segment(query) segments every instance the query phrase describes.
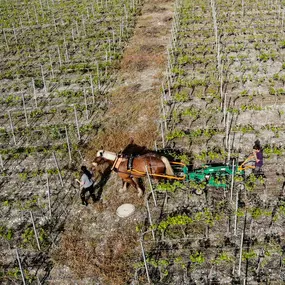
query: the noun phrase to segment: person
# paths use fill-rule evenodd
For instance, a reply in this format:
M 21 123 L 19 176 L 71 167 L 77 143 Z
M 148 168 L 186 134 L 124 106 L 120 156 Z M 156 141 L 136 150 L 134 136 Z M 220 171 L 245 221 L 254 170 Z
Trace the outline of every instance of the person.
M 263 165 L 263 151 L 261 147 L 260 143 L 256 143 L 253 148 L 253 154 L 255 161 L 254 175 L 255 174 L 259 174 Z
M 80 184 L 81 188 L 80 199 L 81 197 L 82 204 L 87 206 L 88 204 L 88 203 L 85 197 L 86 192 L 88 192 L 89 191 L 91 199 L 92 197 L 93 202 L 96 202 L 96 198 L 94 192 L 93 182 L 92 177 L 93 176 L 92 172 L 89 171 L 85 165 L 84 164 L 81 168 L 82 173 L 81 180 L 76 179 L 76 181 Z

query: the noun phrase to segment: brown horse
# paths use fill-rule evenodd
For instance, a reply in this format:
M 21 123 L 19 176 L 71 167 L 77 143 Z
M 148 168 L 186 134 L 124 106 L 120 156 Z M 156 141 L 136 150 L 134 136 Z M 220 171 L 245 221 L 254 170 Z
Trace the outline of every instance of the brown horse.
M 108 161 L 114 171 L 118 173 L 118 175 L 123 181 L 123 187 L 120 192 L 126 191 L 128 183 L 138 190 L 139 197 L 142 197 L 143 191 L 138 183 L 138 179 L 146 176 L 148 172 L 151 177 L 158 179 L 166 175 L 174 176 L 174 174 L 171 166 L 167 158 L 154 153 L 147 153 L 142 155 L 136 156 L 119 156 L 115 153 L 109 151 L 102 150 L 98 151 L 95 159 L 93 165 L 100 164 L 106 161 Z

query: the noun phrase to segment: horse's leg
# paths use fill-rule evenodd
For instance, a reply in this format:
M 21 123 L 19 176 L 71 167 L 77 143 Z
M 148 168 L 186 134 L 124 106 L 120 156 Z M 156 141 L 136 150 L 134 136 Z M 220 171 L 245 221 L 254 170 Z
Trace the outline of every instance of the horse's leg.
M 118 191 L 121 193 L 126 192 L 127 188 L 127 184 L 129 183 L 124 180 L 122 180 L 123 186 L 122 184 L 122 188 Z
M 132 179 L 136 186 L 134 187 L 137 189 L 138 193 L 138 197 L 142 197 L 143 195 L 143 191 L 140 187 L 138 178 L 132 178 Z

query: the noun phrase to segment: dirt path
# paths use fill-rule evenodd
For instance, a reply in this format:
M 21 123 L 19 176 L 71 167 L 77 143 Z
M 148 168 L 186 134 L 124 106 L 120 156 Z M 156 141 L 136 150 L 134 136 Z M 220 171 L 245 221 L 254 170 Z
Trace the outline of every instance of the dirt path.
M 173 15 L 174 1 L 160 0 L 153 1 L 149 0 L 144 3 L 140 17 L 139 16 L 133 36 L 125 50 L 118 75 L 117 82 L 111 92 L 109 100 L 109 106 L 101 132 L 94 138 L 94 142 L 89 145 L 89 149 L 87 157 L 92 157 L 95 151 L 102 146 L 106 149 L 117 151 L 123 148 L 128 144 L 130 137 L 134 138 L 135 142 L 152 148 L 157 137 L 157 133 L 159 116 L 159 107 L 161 91 L 161 85 L 167 62 L 167 46 L 169 42 L 172 19 Z

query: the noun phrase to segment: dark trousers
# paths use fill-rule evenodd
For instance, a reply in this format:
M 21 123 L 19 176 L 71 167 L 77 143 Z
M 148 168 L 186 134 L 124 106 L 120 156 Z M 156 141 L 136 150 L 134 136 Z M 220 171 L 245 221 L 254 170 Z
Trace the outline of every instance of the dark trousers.
M 94 192 L 94 188 L 92 184 L 91 186 L 90 186 L 86 188 L 82 188 L 80 195 L 82 201 L 82 205 L 83 204 L 87 205 L 87 202 L 85 196 L 86 192 L 88 192 L 89 191 L 91 199 L 92 197 L 93 202 L 96 202 L 96 198 Z

